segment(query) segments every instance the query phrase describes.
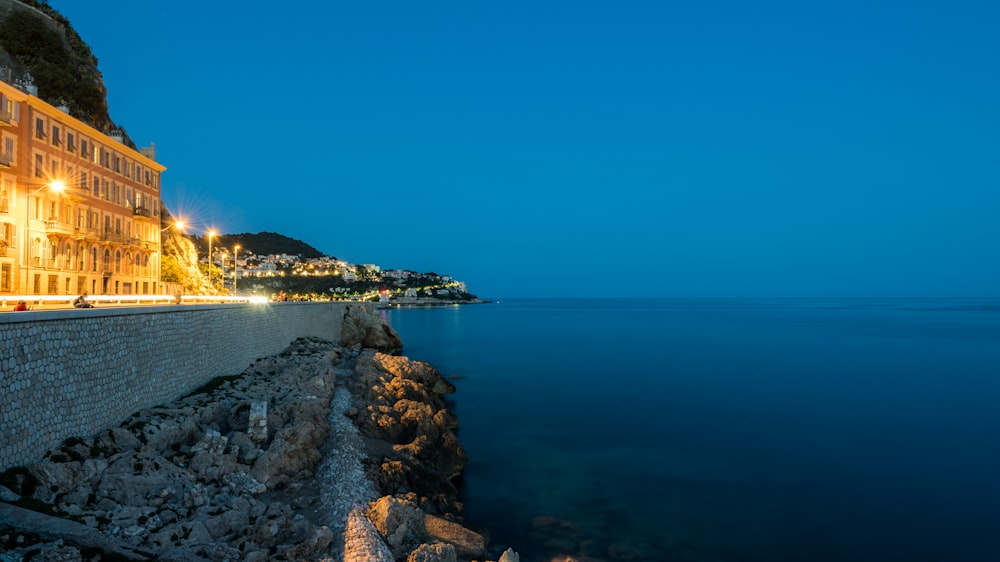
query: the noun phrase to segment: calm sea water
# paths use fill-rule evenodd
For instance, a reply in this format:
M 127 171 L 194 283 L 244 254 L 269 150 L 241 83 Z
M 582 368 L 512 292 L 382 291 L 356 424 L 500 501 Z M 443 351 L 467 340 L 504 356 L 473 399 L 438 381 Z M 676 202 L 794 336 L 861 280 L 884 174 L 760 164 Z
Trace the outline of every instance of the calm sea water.
M 513 546 L 526 562 L 547 561 L 566 555 L 612 561 L 833 561 L 1000 560 L 1000 299 L 741 300 L 737 299 L 566 300 L 503 300 L 494 304 L 428 309 L 391 309 L 383 314 L 404 339 L 404 355 L 428 362 L 455 380 L 454 406 L 460 421 L 459 437 L 471 458 L 461 484 L 470 525 L 490 528 L 492 544 Z

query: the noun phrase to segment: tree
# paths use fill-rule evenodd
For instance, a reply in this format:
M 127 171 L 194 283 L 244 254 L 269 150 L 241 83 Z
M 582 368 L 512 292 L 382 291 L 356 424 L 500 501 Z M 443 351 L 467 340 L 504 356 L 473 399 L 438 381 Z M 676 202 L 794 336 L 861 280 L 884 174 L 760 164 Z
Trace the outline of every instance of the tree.
M 161 282 L 182 283 L 185 277 L 183 273 L 183 269 L 178 262 L 175 256 L 168 254 L 163 254 L 161 262 Z

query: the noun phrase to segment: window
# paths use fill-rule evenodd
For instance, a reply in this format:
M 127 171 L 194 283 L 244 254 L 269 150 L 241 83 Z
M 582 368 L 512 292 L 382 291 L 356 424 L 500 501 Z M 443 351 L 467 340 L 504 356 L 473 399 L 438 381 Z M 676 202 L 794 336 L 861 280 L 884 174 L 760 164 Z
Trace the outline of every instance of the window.
M 92 245 L 90 252 L 90 256 L 91 270 L 94 272 L 98 271 L 97 247 Z
M 14 159 L 16 155 L 16 150 L 15 139 L 9 137 L 4 139 L 4 154 L 10 159 L 10 163 L 14 164 Z
M 92 184 L 93 186 L 93 197 L 100 197 L 100 178 L 94 175 Z
M 122 269 L 122 254 L 120 250 L 117 250 L 115 256 L 115 273 L 121 273 Z
M 90 158 L 90 150 L 88 146 L 88 141 L 81 138 L 80 144 L 81 146 L 81 156 L 85 158 Z
M 75 152 L 76 148 L 75 141 L 75 137 L 73 132 L 67 132 L 67 151 Z
M 11 283 L 12 264 L 6 263 L 0 265 L 0 291 L 12 291 Z
M 35 177 L 40 178 L 44 177 L 44 159 L 42 154 L 35 154 Z
M 36 118 L 36 122 L 35 133 L 37 139 L 46 139 L 45 128 L 44 120 L 40 118 Z
M 103 271 L 110 271 L 110 250 L 105 249 L 103 256 Z
M 55 146 L 61 146 L 62 142 L 60 128 L 54 125 L 53 124 L 52 131 L 52 144 Z

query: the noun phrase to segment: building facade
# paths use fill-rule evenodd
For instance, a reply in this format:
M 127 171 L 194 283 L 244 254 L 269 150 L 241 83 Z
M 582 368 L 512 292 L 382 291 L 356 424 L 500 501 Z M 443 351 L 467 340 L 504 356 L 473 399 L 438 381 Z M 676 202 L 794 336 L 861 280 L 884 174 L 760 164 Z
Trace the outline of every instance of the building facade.
M 121 136 L 110 136 L 69 115 L 67 109 L 50 105 L 36 96 L 33 87 L 0 82 L 0 295 L 67 295 L 86 291 L 93 294 L 159 294 L 161 215 L 160 179 L 165 167 L 156 162 L 152 147 L 138 151 L 123 144 Z

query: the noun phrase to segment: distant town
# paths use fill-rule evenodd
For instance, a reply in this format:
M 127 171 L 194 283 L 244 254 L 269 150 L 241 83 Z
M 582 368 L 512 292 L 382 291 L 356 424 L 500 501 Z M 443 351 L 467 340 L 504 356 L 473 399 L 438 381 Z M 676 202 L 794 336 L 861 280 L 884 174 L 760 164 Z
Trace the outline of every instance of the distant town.
M 330 256 L 306 258 L 298 255 L 282 254 L 256 255 L 252 253 L 239 254 L 234 263 L 229 249 L 213 250 L 211 261 L 206 257 L 200 260 L 199 266 L 215 287 L 227 292 L 245 294 L 249 292 L 275 299 L 294 300 L 352 300 L 377 301 L 411 305 L 471 302 L 481 301 L 469 292 L 465 283 L 450 276 L 429 272 L 423 273 L 402 269 L 384 270 L 376 264 L 355 264 Z

